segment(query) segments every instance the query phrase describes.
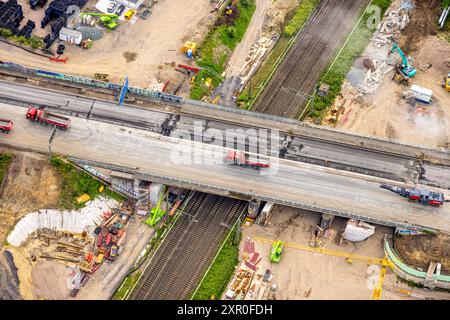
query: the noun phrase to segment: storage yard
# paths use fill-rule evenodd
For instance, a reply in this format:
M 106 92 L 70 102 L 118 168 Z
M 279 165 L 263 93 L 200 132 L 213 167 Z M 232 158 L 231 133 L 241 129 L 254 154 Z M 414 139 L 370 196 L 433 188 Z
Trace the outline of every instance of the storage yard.
M 243 227 L 239 258 L 240 263 L 224 294 L 223 299 L 240 300 L 309 300 L 349 299 L 354 300 L 372 300 L 379 279 L 381 266 L 375 260 L 384 258 L 383 241 L 385 235 L 392 235 L 394 230 L 388 227 L 375 226 L 372 236 L 363 241 L 345 240 L 360 235 L 350 233 L 345 219 L 335 217 L 324 233 L 317 237 L 318 226 L 324 226 L 319 214 L 286 207 L 278 207 L 273 211 L 271 220 L 265 227 L 253 222 Z M 413 299 L 450 299 L 450 293 L 435 293 L 411 287 L 397 279 L 396 275 L 388 269 L 382 284 L 383 288 L 382 299 L 394 300 Z M 273 260 L 273 243 L 282 240 L 283 244 L 279 262 Z M 423 256 L 422 265 L 428 266 L 429 260 Z M 406 237 L 402 240 L 411 247 L 411 240 Z M 412 241 L 422 242 L 418 237 Z
M 65 43 L 65 50 L 60 59 L 68 58 L 66 63 L 50 61 L 48 57 L 43 57 L 4 43 L 0 43 L 0 59 L 4 61 L 10 61 L 28 66 L 70 74 L 94 77 L 94 73 L 107 74 L 110 81 L 121 82 L 127 74 L 133 85 L 147 88 L 168 81 L 175 87 L 184 79 L 183 75 L 169 65 L 173 62 L 188 64 L 189 60 L 179 51 L 186 40 L 200 41 L 214 20 L 214 14 L 210 14 L 212 7 L 209 0 L 174 0 L 170 1 L 166 0 L 156 2 L 146 1 L 141 7 L 131 21 L 123 21 L 119 19 L 119 26 L 109 32 L 102 26 L 96 27 L 96 34 L 101 35 L 101 39 L 93 41 L 92 47 L 88 49 L 83 49 L 73 44 Z M 28 10 L 33 12 L 29 17 L 35 19 L 37 34 L 42 36 L 44 32 L 40 27 L 40 21 L 44 16 L 44 11 L 50 0 L 42 10 L 39 6 L 36 11 L 30 10 L 28 2 L 23 1 L 22 5 L 25 18 Z M 81 10 L 83 12 L 99 12 L 96 0 L 89 0 Z M 146 19 L 139 18 L 139 13 L 151 5 L 151 15 Z M 51 49 L 56 55 L 57 40 Z
M 355 63 L 343 87 L 342 96 L 331 110 L 333 114 L 326 115 L 323 123 L 354 132 L 401 140 L 406 142 L 434 147 L 447 148 L 449 141 L 449 117 L 450 95 L 442 86 L 443 79 L 450 70 L 450 61 L 445 53 L 450 51 L 450 43 L 442 37 L 443 33 L 436 24 L 441 12 L 440 1 L 422 1 L 394 1 L 386 15 L 384 22 L 372 39 L 370 45 Z M 432 98 L 430 103 L 418 102 L 413 103 L 402 97 L 409 88 L 392 80 L 399 57 L 395 54 L 389 54 L 392 44 L 391 39 L 397 40 L 400 47 L 410 59 L 412 65 L 417 69 L 417 73 L 411 80 L 412 85 L 431 90 Z M 368 71 L 364 66 L 368 63 L 376 67 Z M 337 124 L 335 117 L 339 113 Z
M 315 100 L 337 92 L 326 83 L 320 83 L 326 70 L 332 71 L 351 38 L 370 0 L 275 1 L 143 0 L 128 3 L 121 0 L 10 0 L 0 5 L 0 60 L 9 62 L 46 71 L 13 84 L 4 83 L 0 116 L 0 133 L 7 144 L 24 150 L 0 147 L 0 299 L 118 299 L 151 300 L 172 299 L 295 300 L 351 299 L 356 300 L 450 299 L 450 254 L 447 221 L 448 185 L 444 177 L 450 133 L 450 48 L 449 23 L 441 29 L 437 22 L 443 10 L 441 0 L 393 0 L 365 50 L 354 62 L 338 95 L 329 108 L 313 110 Z M 281 42 L 286 45 L 266 79 L 266 86 L 257 95 L 251 109 L 264 114 L 255 116 L 255 128 L 283 123 L 282 147 L 276 150 L 277 156 L 253 158 L 247 150 L 225 150 L 222 164 L 210 166 L 177 164 L 168 161 L 168 153 L 190 143 L 175 137 L 176 129 L 185 129 L 191 138 L 201 134 L 190 127 L 200 118 L 202 130 L 213 129 L 219 134 L 232 127 L 238 130 L 254 126 L 243 120 L 251 116 L 240 110 L 226 111 L 216 104 L 234 107 L 244 85 L 251 83 L 254 74 Z M 298 119 L 308 113 L 307 121 L 352 132 L 441 149 L 429 150 L 392 143 L 387 150 L 377 148 L 385 142 L 358 137 L 353 143 L 349 134 L 344 142 L 326 137 L 338 133 L 316 128 L 319 136 L 301 136 L 302 125 L 269 115 Z M 63 81 L 47 70 L 96 79 L 98 83 L 75 82 L 63 92 L 46 92 L 18 87 L 23 82 L 57 90 L 65 87 Z M 303 3 L 312 14 L 287 37 L 285 28 Z M 31 73 L 15 64 L 2 79 L 12 80 L 14 72 Z M 246 123 L 220 118 L 226 113 Z M 146 98 L 136 101 L 140 93 L 130 89 L 145 91 Z M 222 262 L 225 258 L 239 263 L 234 267 Z M 298 208 L 277 205 L 268 201 L 278 201 Z M 118 110 L 116 100 L 129 103 Z M 200 150 L 212 153 L 212 144 Z M 282 158 L 274 170 L 272 160 Z M 98 100 L 81 96 L 85 91 Z M 189 96 L 204 103 L 181 99 Z M 317 190 L 332 193 L 329 199 Z M 17 90 L 22 91 L 26 98 L 17 97 Z M 27 110 L 25 118 L 17 109 Z

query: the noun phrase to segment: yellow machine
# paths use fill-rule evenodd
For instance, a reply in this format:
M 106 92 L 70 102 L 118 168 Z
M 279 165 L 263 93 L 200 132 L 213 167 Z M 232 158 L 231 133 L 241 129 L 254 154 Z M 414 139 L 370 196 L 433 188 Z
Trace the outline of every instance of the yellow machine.
M 131 20 L 135 13 L 135 11 L 131 9 L 129 9 L 125 14 L 124 16 L 126 20 Z
M 448 73 L 446 79 L 445 77 L 442 85 L 442 87 L 446 89 L 447 92 L 450 92 L 450 73 Z
M 225 10 L 225 14 L 229 16 L 232 16 L 233 15 L 233 11 L 235 7 L 236 4 L 236 0 L 231 0 L 233 1 L 230 1 Z
M 197 44 L 195 43 L 196 42 L 186 41 L 184 45 L 181 49 L 181 52 L 185 54 L 187 55 L 185 56 L 191 57 L 196 54 L 197 48 Z

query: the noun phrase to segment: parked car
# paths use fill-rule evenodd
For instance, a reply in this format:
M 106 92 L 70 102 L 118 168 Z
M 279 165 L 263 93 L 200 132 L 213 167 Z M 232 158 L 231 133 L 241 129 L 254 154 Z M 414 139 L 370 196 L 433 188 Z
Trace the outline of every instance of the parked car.
M 114 2 L 110 2 L 107 8 L 107 12 L 110 13 L 114 13 L 115 9 L 117 8 L 117 4 Z
M 125 6 L 122 4 L 121 4 L 116 11 L 116 15 L 121 16 L 125 9 Z
M 144 9 L 139 15 L 140 18 L 142 19 L 146 19 L 150 16 L 151 12 L 152 11 L 148 9 Z

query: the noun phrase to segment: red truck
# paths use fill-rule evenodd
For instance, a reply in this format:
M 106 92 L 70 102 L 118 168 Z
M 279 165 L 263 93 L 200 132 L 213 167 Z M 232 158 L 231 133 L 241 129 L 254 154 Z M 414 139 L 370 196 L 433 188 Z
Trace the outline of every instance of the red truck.
M 26 117 L 28 120 L 41 123 L 42 124 L 55 126 L 60 129 L 65 130 L 69 128 L 70 124 L 70 118 L 50 112 L 44 108 L 40 108 L 30 107 L 27 112 Z
M 0 132 L 8 134 L 11 133 L 13 126 L 13 122 L 11 120 L 3 119 L 0 118 Z
M 225 162 L 228 164 L 232 164 L 256 169 L 265 168 L 269 168 L 270 164 L 266 161 L 259 159 L 256 161 L 251 160 L 248 153 L 241 151 L 239 151 L 229 150 L 225 158 Z

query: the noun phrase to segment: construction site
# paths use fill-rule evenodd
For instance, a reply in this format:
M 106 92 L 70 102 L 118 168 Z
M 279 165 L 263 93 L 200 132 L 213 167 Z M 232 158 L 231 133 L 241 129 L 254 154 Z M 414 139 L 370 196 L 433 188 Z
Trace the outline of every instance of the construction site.
M 388 1 L 350 0 L 134 0 L 9 0 L 0 4 L 0 299 L 11 300 L 367 300 L 450 300 L 450 167 L 450 2 L 438 0 L 398 0 Z

